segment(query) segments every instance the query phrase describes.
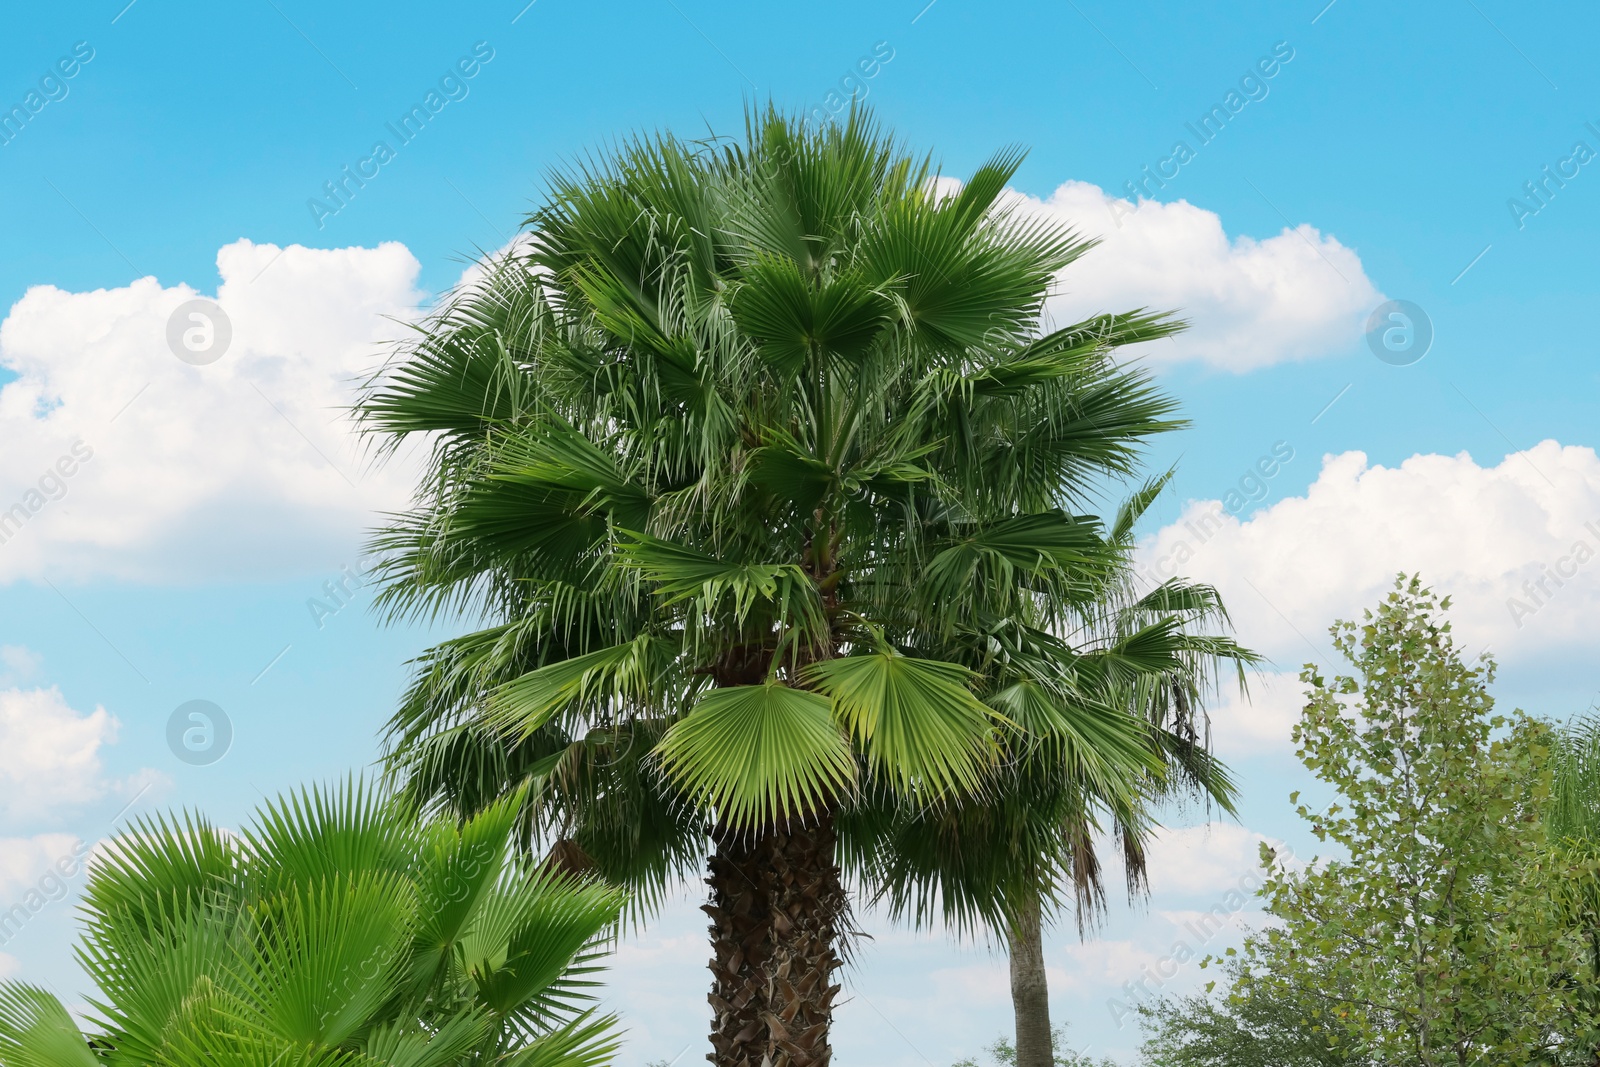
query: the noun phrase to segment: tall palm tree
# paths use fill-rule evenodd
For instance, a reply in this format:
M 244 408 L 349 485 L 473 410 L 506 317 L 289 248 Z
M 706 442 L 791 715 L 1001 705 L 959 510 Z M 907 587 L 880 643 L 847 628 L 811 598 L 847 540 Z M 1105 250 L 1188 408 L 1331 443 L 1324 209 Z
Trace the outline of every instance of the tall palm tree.
M 463 613 L 489 625 L 428 652 L 392 728 L 393 763 L 417 799 L 467 810 L 520 781 L 536 782 L 527 828 L 568 861 L 654 888 L 709 859 L 714 1063 L 732 1066 L 824 1064 L 847 908 L 838 856 L 839 821 L 873 804 L 945 805 L 989 791 L 1009 735 L 1047 720 L 1080 765 L 1110 779 L 1148 766 L 1145 722 L 1073 693 L 1071 652 L 1049 636 L 1073 589 L 1113 563 L 1101 523 L 1076 511 L 1099 478 L 1133 472 L 1145 438 L 1180 425 L 1146 375 L 1113 362 L 1116 348 L 1173 334 L 1180 324 L 1146 312 L 1107 315 L 1040 335 L 1044 300 L 1057 275 L 1093 243 L 1009 211 L 1003 192 L 1022 155 L 1002 152 L 954 190 L 861 112 L 819 131 L 771 112 L 750 114 L 744 143 L 644 137 L 555 178 L 548 203 L 530 218 L 530 246 L 448 304 L 376 380 L 361 415 L 390 444 L 421 434 L 433 449 L 417 505 L 380 533 L 382 603 L 394 616 Z M 981 641 L 1013 642 L 1027 656 L 1029 676 L 969 653 Z M 1160 658 L 1172 628 L 1158 624 L 1129 642 Z
M 1209 754 L 1209 731 L 1201 729 L 1203 699 L 1230 667 L 1243 685 L 1243 669 L 1259 657 L 1209 628 L 1229 621 L 1218 592 L 1211 587 L 1174 580 L 1142 593 L 1135 592 L 1133 526 L 1167 484 L 1170 474 L 1144 487 L 1120 509 L 1109 539 L 1120 565 L 1081 586 L 1070 600 L 1073 623 L 1062 636 L 1072 652 L 1076 698 L 1115 707 L 1149 724 L 1148 765 L 1133 777 L 1086 773 L 1060 758 L 1067 749 L 1044 722 L 1008 737 L 1006 768 L 987 797 L 897 812 L 884 831 L 861 837 L 871 852 L 860 862 L 874 898 L 887 902 L 891 915 L 922 925 L 938 923 L 958 933 L 990 932 L 1007 948 L 1015 1022 L 1016 1067 L 1051 1067 L 1055 1060 L 1043 950 L 1043 925 L 1060 906 L 1074 908 L 1080 935 L 1106 905 L 1097 838 L 1108 831 L 1120 846 L 1130 899 L 1146 887 L 1146 844 L 1162 802 L 1191 795 L 1232 813 L 1235 791 L 1226 769 Z
M 302 792 L 266 806 L 239 836 L 228 834 L 196 816 L 141 821 L 93 863 L 85 897 L 86 931 L 78 956 L 99 991 L 91 1003 L 92 1030 L 84 1036 L 59 1000 L 41 988 L 14 982 L 0 984 L 0 1062 L 16 1067 L 354 1065 L 401 1067 L 588 1067 L 607 1062 L 616 1047 L 611 1020 L 584 1009 L 597 940 L 616 920 L 623 901 L 616 889 L 540 871 L 519 858 L 513 836 L 520 797 L 515 794 L 465 822 L 417 821 L 387 798 L 354 782 L 341 789 Z

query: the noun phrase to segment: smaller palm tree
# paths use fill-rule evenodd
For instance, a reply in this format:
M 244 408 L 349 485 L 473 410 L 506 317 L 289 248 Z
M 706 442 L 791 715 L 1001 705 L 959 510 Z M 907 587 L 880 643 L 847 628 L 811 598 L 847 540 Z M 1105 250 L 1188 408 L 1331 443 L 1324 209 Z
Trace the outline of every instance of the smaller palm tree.
M 997 1059 L 1024 1067 L 1045 1067 L 1061 1062 L 1050 1021 L 1042 926 L 1067 905 L 1074 905 L 1080 935 L 1106 908 L 1106 895 L 1097 839 L 1107 829 L 1122 853 L 1130 900 L 1147 890 L 1146 847 L 1163 805 L 1195 798 L 1233 815 L 1236 790 L 1228 770 L 1211 755 L 1203 702 L 1230 670 L 1243 688 L 1246 669 L 1260 658 L 1219 631 L 1230 623 L 1219 592 L 1210 586 L 1176 579 L 1140 594 L 1134 578 L 1135 526 L 1170 481 L 1170 473 L 1142 487 L 1120 510 L 1106 541 L 1107 564 L 1063 596 L 1054 634 L 1014 627 L 967 644 L 997 688 L 985 698 L 1027 729 L 1009 734 L 1005 759 L 983 797 L 938 805 L 893 806 L 862 834 L 857 865 L 874 900 L 886 903 L 891 916 L 921 926 L 943 925 L 959 934 L 989 931 L 1008 951 L 1016 1028 L 1015 1045 Z M 1082 723 L 1140 725 L 1121 743 L 1084 744 Z M 1047 684 L 1073 717 L 1032 715 L 1025 693 Z M 1054 678 L 1042 676 L 1038 645 L 1056 647 Z
M 353 781 L 340 788 L 302 791 L 265 806 L 246 831 L 236 836 L 190 814 L 142 821 L 93 865 L 83 907 L 87 929 L 77 956 L 99 989 L 89 1006 L 90 1032 L 84 1035 L 59 1000 L 37 986 L 0 983 L 0 1062 L 10 1067 L 99 1067 L 103 1065 L 282 1067 L 448 1067 L 492 1063 L 515 1067 L 586 1067 L 608 1061 L 616 1046 L 612 1019 L 586 1007 L 599 937 L 616 921 L 624 901 L 618 890 L 527 864 L 513 844 L 520 795 L 509 796 L 461 824 L 416 818 L 385 794 Z

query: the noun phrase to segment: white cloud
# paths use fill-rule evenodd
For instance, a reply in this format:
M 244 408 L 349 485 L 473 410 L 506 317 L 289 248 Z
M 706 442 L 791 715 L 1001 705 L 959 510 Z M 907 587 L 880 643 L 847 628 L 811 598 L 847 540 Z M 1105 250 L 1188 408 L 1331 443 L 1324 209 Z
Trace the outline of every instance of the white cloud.
M 70 834 L 46 833 L 28 837 L 0 837 L 0 945 L 8 946 L 25 931 L 37 915 L 74 895 L 80 889 L 91 849 L 90 844 Z M 20 971 L 20 961 L 0 953 L 0 979 Z
M 73 861 L 79 861 L 88 851 L 88 846 L 74 835 L 62 833 L 47 833 L 28 837 L 0 837 L 0 907 L 20 899 L 27 891 L 36 887 L 40 879 L 59 863 L 65 863 L 70 867 Z
M 103 777 L 101 747 L 115 742 L 119 724 L 102 706 L 82 715 L 70 707 L 56 687 L 23 690 L 15 688 L 0 690 L 0 818 L 13 819 L 32 817 L 95 800 L 114 786 Z
M 218 361 L 201 367 L 180 361 L 167 346 L 168 319 L 180 305 L 201 295 L 186 285 L 165 288 L 148 276 L 121 288 L 73 294 L 48 285 L 29 289 L 0 325 L 0 363 L 19 376 L 0 389 L 0 445 L 8 458 L 0 478 L 0 513 L 22 504 L 21 528 L 0 528 L 0 581 L 45 575 L 185 581 L 223 575 L 252 577 L 325 565 L 330 553 L 348 553 L 379 510 L 404 504 L 412 476 L 403 462 L 369 470 L 345 416 L 359 379 L 383 357 L 381 342 L 399 335 L 395 321 L 416 316 L 418 263 L 401 244 L 329 250 L 257 245 L 243 239 L 219 250 L 217 303 L 232 323 L 232 343 Z
M 1249 677 L 1248 692 L 1243 694 L 1233 683 L 1225 684 L 1218 700 L 1208 705 L 1213 747 L 1219 757 L 1229 762 L 1242 758 L 1264 756 L 1284 757 L 1292 754 L 1291 730 L 1298 720 L 1304 703 L 1302 687 L 1296 672 L 1264 672 Z
M 1237 897 L 1216 900 L 1207 910 L 1183 909 L 1162 909 L 1154 913 L 1171 925 L 1174 935 L 1180 940 L 1205 944 L 1225 935 L 1230 936 L 1271 925 L 1281 925 L 1281 921 L 1271 915 L 1259 906 L 1259 899 L 1241 895 L 1252 906 L 1246 907 L 1236 905 Z
M 42 656 L 24 646 L 8 645 L 0 645 L 0 686 L 26 680 L 33 676 L 42 662 Z
M 1011 1003 L 1008 964 L 1003 958 L 954 966 L 935 967 L 926 972 L 933 991 L 928 999 L 934 1004 L 944 1004 L 947 1010 L 953 1010 L 959 1005 L 969 1009 L 1009 1007 Z
M 1172 894 L 1184 897 L 1208 896 L 1220 899 L 1230 893 L 1242 893 L 1247 897 L 1260 882 L 1259 845 L 1264 842 L 1277 849 L 1283 849 L 1283 842 L 1233 823 L 1212 822 L 1198 826 L 1181 828 L 1159 828 L 1152 835 L 1147 848 L 1147 862 L 1151 891 L 1154 896 Z
M 1242 640 L 1288 667 L 1327 653 L 1326 629 L 1337 618 L 1356 619 L 1385 595 L 1398 572 L 1417 573 L 1439 593 L 1451 595 L 1454 632 L 1470 658 L 1487 647 L 1505 662 L 1594 644 L 1592 621 L 1600 607 L 1600 462 L 1593 449 L 1546 441 L 1491 466 L 1480 466 L 1468 455 L 1416 454 L 1396 467 L 1372 466 L 1361 451 L 1325 456 L 1319 476 L 1303 496 L 1285 499 L 1241 522 L 1212 501 L 1192 502 L 1178 521 L 1158 531 L 1141 545 L 1141 560 L 1152 576 L 1180 574 L 1215 584 L 1222 590 Z
M 1052 995 L 1057 996 L 1070 992 L 1091 996 L 1114 990 L 1148 970 L 1160 959 L 1160 952 L 1153 948 L 1127 939 L 1097 939 L 1086 941 L 1072 941 L 1065 944 L 1059 950 L 1067 966 L 1047 968 L 1047 977 Z
M 1134 203 L 1109 197 L 1097 185 L 1069 180 L 1046 199 L 1016 195 L 1013 203 L 1026 212 L 1047 214 L 1103 242 L 1063 273 L 1061 294 L 1050 299 L 1048 309 L 1056 324 L 1065 325 L 1099 313 L 1144 307 L 1180 311 L 1192 326 L 1186 334 L 1129 350 L 1158 365 L 1192 361 L 1235 372 L 1344 352 L 1361 341 L 1366 317 L 1384 298 L 1366 275 L 1357 252 L 1306 223 L 1263 239 L 1227 235 L 1217 214 L 1183 201 Z

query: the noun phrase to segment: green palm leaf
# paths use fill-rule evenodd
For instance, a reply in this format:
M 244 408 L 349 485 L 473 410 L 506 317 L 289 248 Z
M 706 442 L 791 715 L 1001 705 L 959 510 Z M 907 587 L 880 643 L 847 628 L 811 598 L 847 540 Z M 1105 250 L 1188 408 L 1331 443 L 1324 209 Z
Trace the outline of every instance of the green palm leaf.
M 890 652 L 875 652 L 826 661 L 807 668 L 803 677 L 832 702 L 834 715 L 846 732 L 861 745 L 870 766 L 908 792 L 924 791 L 935 796 L 955 790 L 972 791 L 979 789 L 984 770 L 996 757 L 994 728 L 1001 716 L 978 700 L 968 687 L 976 675 L 957 664 L 918 659 Z
M 702 696 L 690 713 L 667 732 L 657 749 L 663 769 L 687 794 L 731 829 L 745 830 L 807 818 L 835 803 L 855 783 L 856 769 L 848 740 L 832 720 L 832 705 L 826 697 L 775 683 L 715 689 Z
M 413 918 L 417 904 L 413 885 L 400 875 L 365 871 L 286 889 L 281 895 L 263 900 L 251 909 L 248 947 L 242 978 L 265 1025 L 275 1034 L 294 1044 L 338 1046 L 359 1035 L 404 979 L 414 933 Z
M 96 1067 L 99 1063 L 66 1010 L 54 996 L 40 988 L 20 983 L 7 982 L 0 985 L 0 1061 L 11 1067 Z

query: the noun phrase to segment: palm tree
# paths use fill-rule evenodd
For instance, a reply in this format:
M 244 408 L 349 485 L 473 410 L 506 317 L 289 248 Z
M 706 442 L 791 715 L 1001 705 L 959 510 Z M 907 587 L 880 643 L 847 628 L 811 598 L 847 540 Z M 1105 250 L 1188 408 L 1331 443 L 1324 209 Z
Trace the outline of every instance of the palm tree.
M 1120 846 L 1130 899 L 1147 887 L 1145 847 L 1161 802 L 1192 795 L 1232 813 L 1235 791 L 1226 769 L 1209 754 L 1209 732 L 1200 729 L 1202 699 L 1229 666 L 1243 686 L 1243 668 L 1259 659 L 1227 637 L 1201 631 L 1228 618 L 1214 588 L 1175 580 L 1136 594 L 1132 563 L 1134 525 L 1166 485 L 1170 474 L 1144 487 L 1119 511 L 1110 539 L 1121 565 L 1079 588 L 1070 600 L 1074 621 L 1066 636 L 1077 699 L 1117 708 L 1149 725 L 1147 764 L 1136 775 L 1108 775 L 1061 761 L 1071 744 L 1044 721 L 1008 736 L 1007 768 L 988 797 L 900 812 L 882 833 L 862 836 L 874 851 L 860 862 L 875 899 L 886 901 L 892 916 L 927 926 L 936 921 L 961 934 L 986 930 L 1007 947 L 1015 1021 L 1014 1061 L 1020 1067 L 1052 1067 L 1055 1056 L 1041 929 L 1052 912 L 1070 903 L 1081 935 L 1106 904 L 1097 837 L 1108 829 Z M 1027 665 L 1017 661 L 1001 674 L 1023 673 Z M 1020 660 L 1009 647 L 1000 655 Z
M 1073 589 L 1112 564 L 1101 523 L 1076 511 L 1100 478 L 1133 472 L 1145 438 L 1180 425 L 1146 375 L 1113 362 L 1116 348 L 1173 334 L 1179 323 L 1138 311 L 1039 332 L 1045 298 L 1057 275 L 1093 243 L 1009 211 L 1003 189 L 1023 157 L 1001 152 L 955 191 L 862 112 L 819 131 L 770 111 L 749 116 L 745 143 L 644 137 L 555 178 L 547 204 L 530 218 L 530 246 L 451 301 L 375 381 L 360 414 L 389 445 L 420 434 L 433 448 L 417 505 L 380 533 L 382 604 L 393 617 L 461 613 L 488 625 L 427 652 L 391 730 L 393 765 L 417 800 L 466 811 L 524 780 L 535 784 L 525 832 L 551 845 L 553 858 L 656 889 L 709 858 L 714 1063 L 824 1065 L 847 910 L 837 843 L 841 821 L 876 804 L 939 806 L 989 791 L 1009 737 L 1042 716 L 1073 742 L 1071 758 L 1109 778 L 1148 767 L 1145 723 L 1071 692 L 1071 653 L 1049 635 Z M 969 652 L 986 641 L 1017 641 L 1034 673 L 1016 678 Z
M 1600 873 L 1600 771 L 1600 718 L 1592 714 L 1576 720 L 1556 733 L 1551 802 L 1546 824 L 1552 843 L 1569 869 L 1579 874 L 1562 882 L 1564 904 L 1582 930 L 1588 974 L 1576 976 L 1580 1017 L 1575 1021 L 1573 1040 L 1589 1063 L 1600 1064 Z
M 618 890 L 533 869 L 512 846 L 519 796 L 514 794 L 464 823 L 417 821 L 383 795 L 352 782 L 341 789 L 305 791 L 273 802 L 237 837 L 193 815 L 141 821 L 94 862 L 85 896 L 86 931 L 78 958 L 99 989 L 87 1037 L 56 998 L 39 987 L 11 982 L 0 985 L 0 1062 L 19 1067 L 95 1067 L 99 1065 L 327 1065 L 585 1067 L 607 1062 L 616 1047 L 611 1020 L 585 1009 L 597 938 L 615 921 L 623 902 Z

